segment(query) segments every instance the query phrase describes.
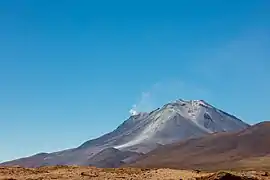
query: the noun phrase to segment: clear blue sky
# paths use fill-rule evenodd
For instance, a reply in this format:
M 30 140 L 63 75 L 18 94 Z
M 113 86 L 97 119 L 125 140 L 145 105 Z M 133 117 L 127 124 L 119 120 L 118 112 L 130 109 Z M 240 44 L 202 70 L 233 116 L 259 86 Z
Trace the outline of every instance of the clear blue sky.
M 0 2 L 0 140 L 0 161 L 11 159 L 40 152 L 49 152 L 77 146 L 89 139 L 96 137 L 113 129 L 128 117 L 130 108 L 136 103 L 138 111 L 148 111 L 176 98 L 193 99 L 204 99 L 217 107 L 234 114 L 251 124 L 270 118 L 269 104 L 270 98 L 270 0 L 225 0 L 155 1 L 95 1 L 45 0 L 9 0 Z

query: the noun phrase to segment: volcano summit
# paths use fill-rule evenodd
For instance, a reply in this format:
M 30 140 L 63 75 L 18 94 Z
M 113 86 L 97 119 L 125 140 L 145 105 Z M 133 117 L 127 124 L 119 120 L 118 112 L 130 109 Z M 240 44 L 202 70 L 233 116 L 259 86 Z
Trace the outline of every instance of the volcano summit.
M 26 167 L 34 167 L 46 165 L 95 165 L 96 159 L 102 159 L 101 155 L 105 154 L 108 159 L 110 156 L 110 164 L 120 164 L 132 161 L 143 153 L 147 153 L 152 150 L 160 146 L 191 138 L 200 137 L 214 133 L 223 132 L 235 132 L 249 127 L 249 125 L 234 116 L 227 113 L 209 104 L 202 100 L 184 100 L 180 99 L 165 105 L 149 113 L 137 113 L 131 116 L 113 131 L 95 139 L 90 140 L 84 143 L 80 147 L 52 153 L 43 153 L 28 157 L 4 163 L 1 165 L 18 165 Z M 111 158 L 116 151 L 119 155 L 115 159 Z M 104 162 L 97 162 L 106 166 Z M 103 151 L 109 148 L 109 151 Z M 112 161 L 117 161 L 116 163 L 112 163 Z M 124 155 L 120 155 L 123 151 Z

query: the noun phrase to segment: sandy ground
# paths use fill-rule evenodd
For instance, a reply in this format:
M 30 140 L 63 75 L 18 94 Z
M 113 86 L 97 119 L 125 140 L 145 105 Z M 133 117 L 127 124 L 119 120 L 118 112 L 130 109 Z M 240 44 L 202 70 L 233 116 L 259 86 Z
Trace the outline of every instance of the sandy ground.
M 62 180 L 66 179 L 77 180 L 81 179 L 106 180 L 122 179 L 129 180 L 140 180 L 144 179 L 151 180 L 164 180 L 197 179 L 220 179 L 216 174 L 191 171 L 180 170 L 164 169 L 142 169 L 130 168 L 108 169 L 101 169 L 92 167 L 58 166 L 51 167 L 46 167 L 31 169 L 32 168 L 10 167 L 0 167 L 0 180 L 47 180 L 58 179 Z M 263 172 L 258 172 L 254 171 L 252 172 L 246 172 L 244 173 L 250 177 L 257 177 L 257 179 L 270 179 L 267 173 Z

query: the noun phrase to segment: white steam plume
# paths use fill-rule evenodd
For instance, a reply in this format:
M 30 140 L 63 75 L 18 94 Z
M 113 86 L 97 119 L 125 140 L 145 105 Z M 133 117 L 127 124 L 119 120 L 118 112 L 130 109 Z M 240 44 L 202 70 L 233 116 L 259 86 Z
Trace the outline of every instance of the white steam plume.
M 132 109 L 130 109 L 129 113 L 133 116 L 138 114 L 138 112 L 136 110 L 136 105 L 133 105 Z
M 150 112 L 155 109 L 165 104 L 181 98 L 188 99 L 200 99 L 209 100 L 209 93 L 206 89 L 199 87 L 193 85 L 187 84 L 180 80 L 168 80 L 164 82 L 159 82 L 151 86 L 148 90 L 149 91 L 142 92 L 136 104 L 133 105 L 129 112 L 132 116 L 135 115 L 139 114 L 141 112 Z

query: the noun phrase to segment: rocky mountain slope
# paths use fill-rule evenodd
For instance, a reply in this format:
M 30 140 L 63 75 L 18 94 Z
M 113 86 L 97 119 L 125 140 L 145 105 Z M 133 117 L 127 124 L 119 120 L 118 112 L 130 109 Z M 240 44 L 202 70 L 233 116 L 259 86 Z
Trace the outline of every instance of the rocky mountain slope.
M 142 157 L 130 166 L 147 167 L 162 167 L 188 169 L 203 169 L 208 170 L 231 169 L 242 169 L 246 168 L 263 169 L 270 169 L 270 122 L 262 122 L 239 132 L 231 133 L 226 132 L 214 134 L 199 138 L 196 138 L 164 146 L 156 149 Z
M 191 138 L 199 137 L 218 132 L 235 132 L 249 127 L 250 126 L 234 116 L 214 107 L 207 103 L 201 100 L 190 100 L 192 101 L 177 100 L 177 101 L 164 105 L 164 106 L 149 113 L 140 113 L 132 116 L 121 124 L 117 129 L 96 139 L 90 140 L 84 143 L 79 147 L 49 154 L 44 153 L 21 159 L 4 163 L 3 165 L 19 165 L 27 167 L 33 167 L 47 165 L 87 165 L 92 164 L 91 159 L 93 157 L 98 153 L 103 151 L 108 148 L 115 148 L 105 152 L 107 157 L 110 152 L 113 154 L 115 149 L 119 149 L 118 153 L 135 152 L 137 154 L 127 153 L 131 156 L 120 156 L 124 159 L 119 158 L 116 160 L 122 162 L 127 159 L 132 160 L 140 153 L 146 153 L 160 146 Z M 105 164 L 100 162 L 99 162 L 99 164 Z
M 137 153 L 135 152 L 125 151 L 121 151 L 117 149 L 113 148 L 108 148 L 101 151 L 89 159 L 89 165 L 92 166 L 106 168 L 110 168 L 119 167 L 127 163 L 131 163 L 133 162 L 131 158 L 130 160 L 130 157 L 136 158 L 136 159 L 142 155 L 142 154 Z

